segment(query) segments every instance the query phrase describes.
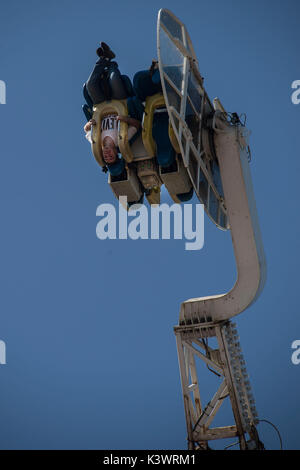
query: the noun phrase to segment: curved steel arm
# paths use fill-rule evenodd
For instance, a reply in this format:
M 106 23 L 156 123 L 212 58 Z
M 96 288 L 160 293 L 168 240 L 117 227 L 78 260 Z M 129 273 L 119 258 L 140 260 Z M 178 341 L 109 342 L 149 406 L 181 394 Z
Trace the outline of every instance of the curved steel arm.
M 233 288 L 226 294 L 190 299 L 182 303 L 180 314 L 180 324 L 193 323 L 204 321 L 216 321 L 228 319 L 240 313 L 253 303 L 263 290 L 266 276 L 266 265 L 256 208 L 248 159 L 247 130 L 242 127 L 232 126 L 217 117 L 216 121 L 215 138 L 216 150 L 219 162 L 224 193 L 227 209 L 237 269 L 237 279 Z M 215 107 L 222 110 L 220 103 L 215 102 Z

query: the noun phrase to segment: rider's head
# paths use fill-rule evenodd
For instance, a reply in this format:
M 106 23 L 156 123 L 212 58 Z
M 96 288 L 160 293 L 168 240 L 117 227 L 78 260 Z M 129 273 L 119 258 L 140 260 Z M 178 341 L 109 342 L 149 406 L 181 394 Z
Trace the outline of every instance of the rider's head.
M 106 164 L 111 164 L 116 162 L 118 151 L 113 139 L 111 137 L 107 136 L 103 139 L 102 146 L 103 158 Z

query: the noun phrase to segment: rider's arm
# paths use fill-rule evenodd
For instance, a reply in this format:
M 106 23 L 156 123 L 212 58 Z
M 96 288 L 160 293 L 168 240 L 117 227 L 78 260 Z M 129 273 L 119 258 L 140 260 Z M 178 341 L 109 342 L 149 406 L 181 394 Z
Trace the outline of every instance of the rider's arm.
M 136 128 L 138 130 L 141 126 L 141 122 L 138 120 L 128 116 L 124 116 L 120 115 L 118 117 L 117 115 L 117 120 L 120 121 L 126 122 L 129 125 L 127 126 L 132 126 Z
M 88 141 L 92 144 L 93 143 L 91 133 L 91 129 L 92 125 L 96 125 L 96 121 L 93 119 L 92 119 L 86 123 L 84 127 L 84 130 L 86 134 L 85 136 Z

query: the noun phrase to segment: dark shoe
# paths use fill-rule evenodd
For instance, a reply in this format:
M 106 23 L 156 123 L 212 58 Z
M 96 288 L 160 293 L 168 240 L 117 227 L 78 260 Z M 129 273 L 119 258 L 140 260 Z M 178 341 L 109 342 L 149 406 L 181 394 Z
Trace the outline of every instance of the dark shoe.
M 96 51 L 97 55 L 101 58 L 104 58 L 104 52 L 102 48 L 103 47 L 99 47 Z
M 101 43 L 101 47 L 103 51 L 104 57 L 111 59 L 115 58 L 115 54 L 114 53 L 106 43 L 102 42 Z

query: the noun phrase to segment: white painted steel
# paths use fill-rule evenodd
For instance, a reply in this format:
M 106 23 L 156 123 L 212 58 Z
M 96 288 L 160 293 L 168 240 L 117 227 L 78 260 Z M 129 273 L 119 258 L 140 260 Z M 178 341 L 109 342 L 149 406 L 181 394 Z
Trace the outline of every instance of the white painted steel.
M 237 279 L 233 288 L 227 294 L 189 299 L 181 304 L 180 324 L 189 322 L 191 320 L 206 318 L 210 317 L 214 321 L 228 319 L 242 312 L 257 299 L 264 287 L 266 276 L 266 265 L 252 184 L 247 151 L 247 143 L 243 136 L 243 128 L 223 124 L 219 119 L 219 125 L 221 132 L 216 133 L 215 143 L 219 162 L 226 205 L 237 268 Z
M 230 227 L 237 269 L 237 281 L 231 290 L 224 294 L 190 299 L 182 303 L 180 313 L 180 324 L 187 324 L 208 321 L 218 321 L 228 319 L 242 312 L 256 300 L 264 287 L 266 275 L 266 266 L 249 166 L 249 147 L 247 141 L 247 129 L 239 125 L 231 125 L 222 118 L 225 111 L 220 102 L 216 98 L 213 108 L 204 89 L 192 43 L 184 25 L 172 12 L 163 9 L 159 11 L 157 31 L 159 65 L 163 90 L 171 124 L 178 139 L 182 155 L 197 196 L 201 200 L 199 189 L 199 167 L 203 171 L 208 183 L 208 197 L 205 206 L 206 211 L 210 217 L 210 194 L 212 190 L 218 200 L 219 214 L 226 206 L 227 227 Z M 215 113 L 213 121 L 214 140 L 223 188 L 225 207 L 202 158 L 203 152 L 195 148 L 186 122 L 185 111 L 187 99 L 187 84 L 190 67 L 206 102 L 207 108 L 206 112 L 214 109 Z M 174 62 L 174 56 L 180 60 L 179 75 L 182 67 L 182 76 L 181 91 L 173 89 L 181 101 L 180 115 L 169 102 L 166 84 L 173 85 L 165 72 L 165 66 Z M 190 148 L 197 161 L 198 171 L 194 175 L 189 166 Z M 170 49 L 166 48 L 162 51 L 161 34 L 169 38 L 167 43 Z M 211 217 L 215 224 L 222 229 L 222 225 L 218 219 Z M 174 116 L 178 119 L 180 129 L 175 129 Z M 185 138 L 185 146 L 180 138 Z M 198 109 L 200 120 L 203 117 Z M 165 58 L 165 64 L 163 61 L 162 52 Z
M 258 422 L 254 398 L 250 390 L 250 383 L 248 378 L 245 364 L 239 342 L 236 327 L 229 321 L 223 322 L 211 323 L 212 331 L 208 330 L 207 326 L 197 326 L 202 332 L 200 336 L 197 330 L 192 333 L 189 326 L 178 326 L 174 327 L 176 338 L 180 373 L 186 420 L 188 439 L 188 448 L 192 450 L 198 448 L 207 449 L 210 440 L 227 438 L 237 436 L 239 440 L 240 449 L 262 449 L 255 426 Z M 199 364 L 199 359 L 210 367 L 210 371 L 219 374 L 222 381 L 212 397 L 204 407 L 201 403 L 200 384 L 198 379 L 196 359 Z M 220 428 L 210 427 L 222 404 L 226 400 L 230 400 L 235 424 Z M 212 349 L 204 342 L 204 338 L 208 339 L 213 335 L 218 341 L 218 349 Z M 196 345 L 204 349 L 206 354 L 199 353 Z M 201 381 L 206 380 L 201 371 Z
M 217 98 L 214 102 L 214 114 L 212 124 L 216 154 L 210 155 L 208 151 L 209 142 L 201 146 L 202 123 L 205 104 L 210 116 L 210 102 L 205 92 L 192 45 L 184 25 L 169 10 L 160 10 L 158 21 L 158 58 L 163 91 L 170 120 L 179 143 L 182 157 L 200 202 L 200 168 L 207 179 L 208 194 L 206 211 L 219 228 L 230 228 L 237 269 L 237 281 L 229 292 L 219 295 L 189 299 L 181 305 L 179 325 L 174 328 L 176 339 L 187 428 L 189 450 L 208 449 L 208 440 L 238 436 L 240 449 L 262 449 L 255 426 L 258 422 L 255 403 L 240 346 L 236 329 L 229 319 L 243 311 L 257 299 L 264 286 L 266 275 L 266 266 L 249 165 L 248 130 L 239 123 L 229 123 L 224 109 Z M 168 59 L 164 65 L 161 57 L 160 36 L 160 25 L 169 38 L 174 30 L 173 43 L 183 55 L 183 77 L 180 92 L 172 82 L 164 70 L 166 64 L 173 64 Z M 197 148 L 195 147 L 190 130 L 186 122 L 187 82 L 189 73 L 194 74 L 202 91 L 201 109 L 198 110 L 201 123 Z M 195 359 L 201 359 L 211 371 L 223 376 L 223 381 L 206 407 L 202 408 Z M 229 396 L 234 417 L 235 425 L 216 428 L 209 427 L 226 396 Z M 202 157 L 217 159 L 221 177 L 224 199 L 217 193 L 215 185 Z M 166 85 L 170 86 L 180 99 L 180 111 L 170 104 Z M 212 217 L 210 210 L 210 190 L 214 193 L 218 200 L 218 217 Z M 204 338 L 214 337 L 218 340 L 218 349 L 210 349 Z M 197 161 L 197 174 L 190 166 L 190 148 Z M 228 223 L 221 223 L 220 210 L 227 216 Z M 164 27 L 162 19 L 164 16 L 170 27 Z M 195 346 L 196 345 L 206 352 L 200 352 Z M 178 123 L 178 130 L 174 122 L 175 117 Z

